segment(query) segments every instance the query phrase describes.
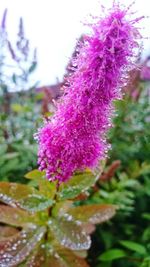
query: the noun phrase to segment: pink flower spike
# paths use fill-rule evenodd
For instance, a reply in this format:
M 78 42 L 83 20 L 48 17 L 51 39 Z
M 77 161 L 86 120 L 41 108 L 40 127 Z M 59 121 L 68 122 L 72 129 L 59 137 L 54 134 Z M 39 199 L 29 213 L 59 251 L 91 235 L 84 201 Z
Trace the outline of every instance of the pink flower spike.
M 57 105 L 57 110 L 53 117 L 48 119 L 43 127 L 39 131 L 37 135 L 39 144 L 38 159 L 40 170 L 45 170 L 48 179 L 52 181 L 57 180 L 61 182 L 67 181 L 74 173 L 77 170 L 83 170 L 87 167 L 92 169 L 96 167 L 101 159 L 105 158 L 110 147 L 106 140 L 106 134 L 111 125 L 111 118 L 113 115 L 113 101 L 122 98 L 121 89 L 125 84 L 128 77 L 128 73 L 135 65 L 138 43 L 140 36 L 138 30 L 135 26 L 139 19 L 131 20 L 128 8 L 123 8 L 114 3 L 112 8 L 107 16 L 98 20 L 91 27 L 92 31 L 91 35 L 82 38 L 76 57 L 72 59 L 72 68 L 74 65 L 74 70 L 67 77 L 67 82 L 65 88 L 65 93 L 61 100 Z

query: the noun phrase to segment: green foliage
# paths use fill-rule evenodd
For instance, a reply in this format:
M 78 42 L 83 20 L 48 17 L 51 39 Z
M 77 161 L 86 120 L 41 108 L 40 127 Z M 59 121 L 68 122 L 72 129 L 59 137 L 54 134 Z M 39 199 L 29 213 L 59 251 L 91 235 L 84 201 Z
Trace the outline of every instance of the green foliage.
M 0 132 L 0 144 L 1 148 L 0 153 L 0 180 L 9 181 L 20 181 L 25 182 L 25 179 L 22 178 L 26 172 L 36 167 L 37 155 L 37 146 L 33 138 L 33 136 L 36 130 L 35 129 L 40 125 L 41 121 L 39 119 L 40 107 L 38 104 L 35 109 L 35 96 L 32 95 L 32 90 L 27 92 L 13 93 L 12 98 L 12 102 L 10 105 L 10 114 L 4 113 L 0 113 L 0 125 L 1 123 Z
M 88 169 L 87 173 L 80 174 L 80 181 L 77 175 L 72 178 L 72 183 L 76 186 L 77 181 L 78 183 L 76 194 L 72 195 L 69 190 L 68 199 L 65 191 L 65 196 L 64 198 L 64 187 L 60 186 L 56 188 L 56 184 L 54 185 L 46 180 L 44 173 L 37 170 L 34 170 L 26 175 L 26 178 L 35 181 L 35 187 L 31 186 L 30 183 L 27 185 L 5 182 L 0 182 L 0 214 L 1 212 L 0 221 L 3 224 L 4 232 L 0 237 L 0 261 L 3 266 L 31 266 L 29 267 L 36 266 L 44 267 L 53 266 L 64 267 L 89 266 L 85 259 L 88 250 L 91 244 L 90 234 L 95 224 L 101 223 L 107 221 L 115 214 L 116 208 L 114 205 L 108 204 L 102 205 L 100 204 L 76 206 L 76 201 L 74 197 L 79 195 L 89 189 L 91 183 L 87 184 L 85 189 L 83 191 L 83 179 L 87 177 L 95 177 Z
M 93 235 L 93 246 L 90 251 L 89 255 L 89 259 L 91 266 L 102 267 L 146 267 L 150 266 L 150 228 L 149 224 L 150 214 L 149 208 L 150 202 L 150 132 L 149 116 L 150 114 L 149 103 L 149 91 L 146 83 L 138 81 L 138 85 L 141 89 L 141 92 L 137 100 L 132 99 L 128 94 L 125 98 L 124 101 L 116 103 L 118 116 L 114 119 L 114 127 L 110 133 L 110 142 L 112 145 L 112 149 L 110 152 L 110 156 L 104 171 L 97 183 L 96 190 L 92 191 L 90 197 L 85 201 L 88 203 L 109 203 L 117 205 L 119 207 L 117 214 L 113 220 L 107 224 L 97 227 L 96 231 Z M 119 160 L 121 164 L 115 164 Z
M 128 248 L 128 249 L 136 252 L 143 255 L 146 254 L 146 250 L 145 247 L 132 241 L 128 241 L 124 240 L 126 241 L 120 241 L 120 244 L 126 248 Z
M 127 165 L 130 170 L 135 168 L 134 166 L 135 162 L 139 163 L 149 163 L 150 153 L 150 122 L 149 124 L 150 112 L 149 106 L 150 100 L 149 95 L 149 91 L 144 83 L 139 82 L 139 86 L 143 86 L 143 89 L 138 100 L 136 102 L 131 98 L 126 97 L 123 101 L 116 102 L 116 107 L 118 111 L 118 116 L 114 119 L 115 126 L 110 133 L 110 137 L 112 144 L 112 149 L 110 153 L 110 158 L 114 159 L 115 158 L 120 159 L 124 167 L 127 171 Z
M 30 47 L 29 41 L 24 34 L 23 20 L 20 19 L 17 38 L 14 47 L 9 40 L 6 27 L 4 28 L 0 28 L 1 33 L 0 40 L 0 48 L 1 46 L 0 55 L 0 148 L 0 180 L 9 181 L 7 180 L 26 182 L 22 178 L 26 172 L 36 167 L 36 162 L 37 148 L 35 143 L 33 140 L 33 135 L 39 124 L 39 120 L 40 106 L 37 104 L 36 95 L 33 88 L 37 85 L 31 81 L 31 76 L 37 65 L 36 50 L 33 51 Z M 6 12 L 4 14 L 5 17 Z
M 107 251 L 102 254 L 101 255 L 99 258 L 101 261 L 110 261 L 115 260 L 119 258 L 123 258 L 127 255 L 126 254 L 123 250 L 119 249 L 111 249 Z

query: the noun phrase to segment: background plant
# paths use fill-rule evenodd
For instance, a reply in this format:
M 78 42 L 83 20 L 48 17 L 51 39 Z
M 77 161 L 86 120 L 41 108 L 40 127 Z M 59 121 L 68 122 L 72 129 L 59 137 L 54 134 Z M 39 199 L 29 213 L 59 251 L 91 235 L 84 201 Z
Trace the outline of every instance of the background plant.
M 117 267 L 140 266 L 150 266 L 150 231 L 149 222 L 150 214 L 149 210 L 150 198 L 150 184 L 149 180 L 150 174 L 150 159 L 149 155 L 150 149 L 150 132 L 149 117 L 150 113 L 149 98 L 149 82 L 145 81 L 140 78 L 141 73 L 137 72 L 135 79 L 126 90 L 126 95 L 123 102 L 116 102 L 118 116 L 115 118 L 114 123 L 115 127 L 110 131 L 110 138 L 112 146 L 112 150 L 110 152 L 110 156 L 103 174 L 100 178 L 96 192 L 92 192 L 92 196 L 88 199 L 88 203 L 108 203 L 117 204 L 120 208 L 112 222 L 102 227 L 98 227 L 96 232 L 93 237 L 96 248 L 93 246 L 91 253 L 93 259 L 93 254 L 97 255 L 97 265 L 95 261 L 92 266 L 102 266 L 106 267 L 113 266 Z M 134 96 L 133 93 L 133 87 L 134 89 Z
M 29 44 L 29 40 L 25 37 L 22 17 L 20 20 L 18 33 L 14 47 L 9 40 L 6 27 L 6 20 L 7 10 L 5 10 L 2 20 L 0 31 L 1 31 L 0 40 L 0 45 L 1 49 L 0 54 L 0 127 L 0 144 L 1 148 L 0 153 L 0 180 L 23 180 L 22 176 L 36 165 L 36 145 L 33 141 L 34 130 L 39 124 L 39 114 L 41 109 L 37 102 L 42 99 L 43 95 L 34 93 L 36 85 L 31 78 L 32 74 L 36 67 L 37 63 L 36 54 L 36 50 L 32 51 Z

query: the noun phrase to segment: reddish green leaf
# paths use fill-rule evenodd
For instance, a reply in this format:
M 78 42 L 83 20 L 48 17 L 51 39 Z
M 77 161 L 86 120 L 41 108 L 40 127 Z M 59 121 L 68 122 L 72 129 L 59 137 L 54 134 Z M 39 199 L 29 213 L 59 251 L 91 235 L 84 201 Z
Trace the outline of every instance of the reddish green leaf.
M 14 208 L 9 206 L 4 205 L 0 205 L 0 222 L 3 223 L 15 226 L 23 226 L 27 223 L 31 223 L 30 222 L 34 223 L 35 219 L 35 213 L 34 216 L 25 211 L 18 208 Z
M 89 267 L 89 266 L 85 260 L 76 255 L 71 251 L 67 249 L 63 249 L 62 248 L 55 250 L 53 254 L 48 258 L 47 267 L 49 266 L 58 267 Z
M 52 209 L 52 213 L 53 217 L 60 217 L 64 215 L 66 212 L 67 214 L 69 210 L 73 204 L 73 201 L 69 200 L 68 201 L 66 200 L 67 201 L 62 201 L 55 204 L 54 208 Z
M 12 236 L 18 233 L 19 229 L 18 231 L 15 227 L 7 226 L 0 226 L 0 241 L 4 240 L 4 239 Z
M 82 223 L 82 228 L 87 234 L 91 234 L 95 231 L 95 227 L 96 228 L 94 224 L 88 223 Z
M 67 249 L 65 249 L 54 242 L 55 244 L 53 247 L 52 241 L 47 247 L 47 245 L 44 240 L 33 253 L 28 259 L 25 264 L 25 267 L 47 267 L 51 266 L 54 267 L 58 266 L 65 267 L 88 267 L 88 265 L 84 259 L 83 258 L 87 255 L 85 251 L 84 253 L 84 257 L 83 255 L 79 255 L 83 252 L 81 251 L 73 252 Z
M 86 250 L 90 248 L 91 242 L 89 235 L 86 234 L 83 230 L 80 225 L 79 225 L 75 222 L 71 220 L 69 216 L 65 217 L 61 217 L 60 220 L 52 219 L 49 222 L 49 226 L 51 231 L 55 237 L 61 245 L 68 248 L 72 250 Z
M 88 254 L 86 250 L 83 250 L 79 251 L 73 251 L 73 253 L 77 256 L 81 258 L 86 258 Z
M 21 184 L 4 182 L 1 182 L 0 185 L 0 201 L 14 207 L 20 207 L 26 210 L 31 211 L 40 211 L 45 209 L 49 207 L 53 204 L 53 201 L 51 199 L 47 198 L 39 193 L 37 190 L 29 186 Z
M 35 248 L 42 238 L 46 230 L 46 228 L 45 227 L 41 227 L 37 229 L 35 229 L 31 228 L 26 230 L 23 230 L 17 234 L 0 242 L 0 262 L 3 267 L 8 267 L 15 266 L 24 261 L 26 258 L 32 251 Z
M 115 215 L 116 210 L 116 206 L 107 204 L 96 204 L 92 205 L 87 205 L 75 207 L 71 208 L 67 213 L 73 217 L 73 219 L 78 220 L 85 223 L 89 223 L 96 224 L 101 223 L 108 220 L 113 216 Z
M 28 196 L 29 195 L 35 194 L 36 190 L 35 189 L 30 187 L 26 185 L 14 183 L 5 182 L 1 182 L 0 185 L 0 201 L 1 201 L 5 203 L 10 205 L 11 206 L 16 206 L 16 202 L 23 198 Z
M 25 265 L 27 267 L 46 267 L 46 253 L 45 244 L 43 243 L 41 243 L 40 246 L 38 246 L 36 250 L 34 250 L 33 254 L 29 257 Z

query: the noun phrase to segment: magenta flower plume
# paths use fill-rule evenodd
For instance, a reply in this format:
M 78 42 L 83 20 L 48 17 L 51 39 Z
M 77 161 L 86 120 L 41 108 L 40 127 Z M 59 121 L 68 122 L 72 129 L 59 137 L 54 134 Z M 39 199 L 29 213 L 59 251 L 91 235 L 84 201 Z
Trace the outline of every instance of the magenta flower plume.
M 140 36 L 135 24 L 139 19 L 132 20 L 128 18 L 129 9 L 121 9 L 118 4 L 114 4 L 108 15 L 104 18 L 99 19 L 95 24 L 91 26 L 92 32 L 89 36 L 84 37 L 80 45 L 79 50 L 72 62 L 74 69 L 67 78 L 67 86 L 65 86 L 65 92 L 57 106 L 57 110 L 53 117 L 48 119 L 45 123 L 44 127 L 40 129 L 37 135 L 39 144 L 38 161 L 41 170 L 45 170 L 48 179 L 62 182 L 67 180 L 73 175 L 76 170 L 84 170 L 85 167 L 94 168 L 98 165 L 100 159 L 104 159 L 110 146 L 106 140 L 106 134 L 111 125 L 111 118 L 113 114 L 113 100 L 121 98 L 121 89 L 125 84 L 127 78 L 128 72 L 132 68 L 137 48 L 137 40 Z

